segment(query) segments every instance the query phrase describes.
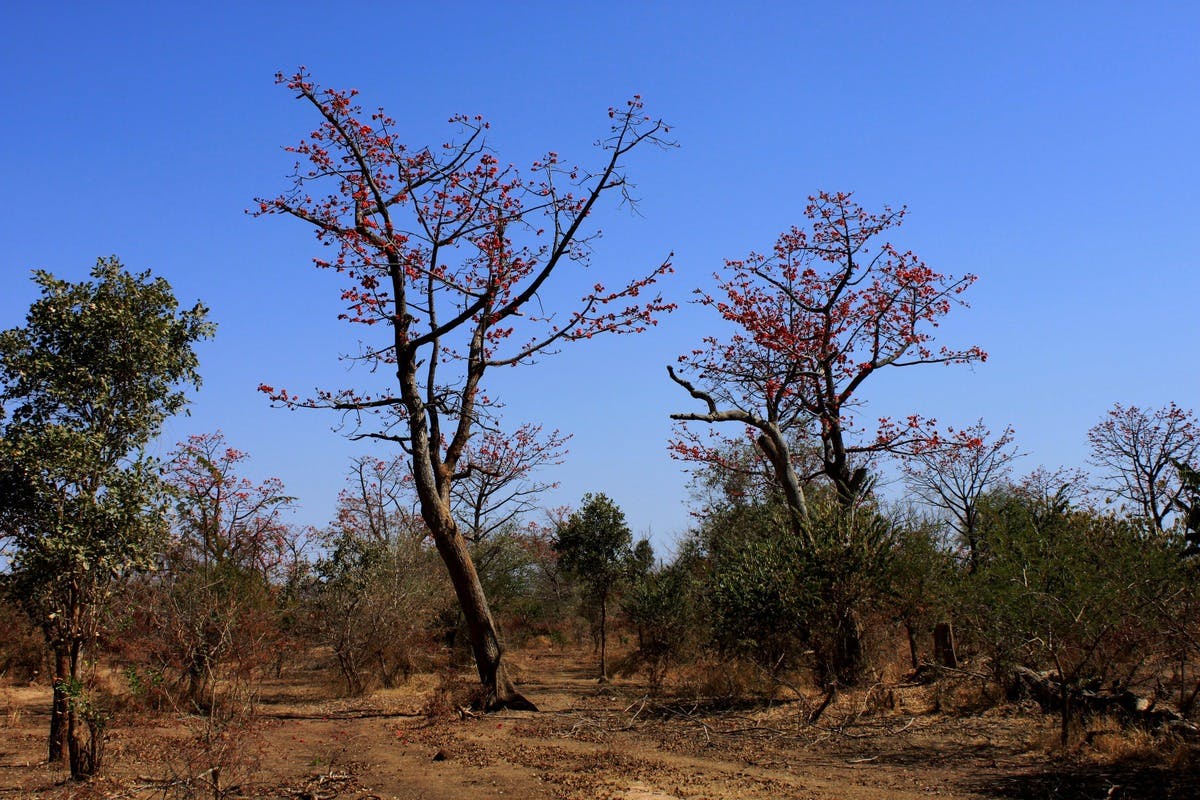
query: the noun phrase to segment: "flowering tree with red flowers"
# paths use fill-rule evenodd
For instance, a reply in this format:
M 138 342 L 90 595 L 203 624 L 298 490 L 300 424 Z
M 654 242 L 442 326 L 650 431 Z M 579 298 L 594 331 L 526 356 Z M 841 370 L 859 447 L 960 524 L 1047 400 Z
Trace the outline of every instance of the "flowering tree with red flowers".
M 665 260 L 642 277 L 612 288 L 593 281 L 580 288 L 577 304 L 564 312 L 543 307 L 540 301 L 552 278 L 571 280 L 586 266 L 593 236 L 584 226 L 602 198 L 612 193 L 629 200 L 625 158 L 641 146 L 667 145 L 668 126 L 643 114 L 639 97 L 609 111 L 610 134 L 600 142 L 604 155 L 593 172 L 564 166 L 553 152 L 536 161 L 527 174 L 501 162 L 485 143 L 486 125 L 480 118 L 454 117 L 455 139 L 439 148 L 408 148 L 398 139 L 396 122 L 381 110 L 366 115 L 354 100 L 355 92 L 319 88 L 305 71 L 278 80 L 316 111 L 321 123 L 308 137 L 289 149 L 300 158 L 291 188 L 275 198 L 259 200 L 258 213 L 289 215 L 310 224 L 331 255 L 315 263 L 345 277 L 343 319 L 379 334 L 356 356 L 380 374 L 395 375 L 395 383 L 378 390 L 320 390 L 307 398 L 265 385 L 261 389 L 286 406 L 334 409 L 347 414 L 355 436 L 395 442 L 409 455 L 421 514 L 447 568 L 466 620 L 487 708 L 531 706 L 504 674 L 501 640 L 454 511 L 454 485 L 471 473 L 470 448 L 479 431 L 492 426 L 496 402 L 485 394 L 483 381 L 488 369 L 528 364 L 566 344 L 598 335 L 640 332 L 673 307 L 658 296 L 642 298 L 671 265 Z
M 205 567 L 230 563 L 245 571 L 257 573 L 264 582 L 269 580 L 288 550 L 287 541 L 294 531 L 280 517 L 292 506 L 294 499 L 286 495 L 281 479 L 272 476 L 257 484 L 237 472 L 250 455 L 229 445 L 220 431 L 190 436 L 177 446 L 165 468 L 165 478 L 175 497 L 175 545 L 185 551 L 188 560 Z
M 911 252 L 901 251 L 880 237 L 902 223 L 905 211 L 886 208 L 877 214 L 864 210 L 846 193 L 822 193 L 811 199 L 806 211 L 809 229 L 794 227 L 781 235 L 770 252 L 727 261 L 716 295 L 697 290 L 699 304 L 712 308 L 736 329 L 729 337 L 706 336 L 701 347 L 679 358 L 679 372 L 669 366 L 670 377 L 705 406 L 704 411 L 672 414 L 672 418 L 685 424 L 671 446 L 675 457 L 712 464 L 721 454 L 685 427 L 687 422 L 737 423 L 749 430 L 769 463 L 799 532 L 809 514 L 803 485 L 822 475 L 830 481 L 841 504 L 850 504 L 864 489 L 867 473 L 864 461 L 879 453 L 910 453 L 939 444 L 932 422 L 915 415 L 902 422 L 882 418 L 874 431 L 861 430 L 855 420 L 863 384 L 879 370 L 930 364 L 960 364 L 987 359 L 980 347 L 934 349 L 932 330 L 957 305 L 963 305 L 960 295 L 976 280 L 973 274 L 955 278 L 933 271 Z M 801 474 L 788 442 L 793 436 L 815 442 L 820 464 L 810 473 Z
M 221 432 L 192 435 L 173 452 L 163 472 L 175 500 L 171 545 L 167 551 L 167 568 L 156 587 L 163 596 L 146 606 L 155 609 L 138 626 L 148 634 L 149 648 L 160 665 L 178 673 L 185 707 L 211 709 L 221 684 L 233 673 L 243 678 L 272 660 L 281 636 L 276 613 L 277 578 L 299 533 L 282 518 L 294 505 L 278 477 L 255 483 L 239 474 L 249 454 L 229 446 Z

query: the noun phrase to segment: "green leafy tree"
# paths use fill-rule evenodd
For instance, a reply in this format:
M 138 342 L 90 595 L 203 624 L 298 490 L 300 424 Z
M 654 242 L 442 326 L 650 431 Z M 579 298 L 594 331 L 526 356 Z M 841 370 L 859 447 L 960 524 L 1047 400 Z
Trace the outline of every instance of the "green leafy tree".
M 740 504 L 710 519 L 701 533 L 710 561 L 709 600 L 713 638 L 723 652 L 747 658 L 777 680 L 783 672 L 802 666 L 811 653 L 811 667 L 817 683 L 831 692 L 860 682 L 870 665 L 863 644 L 862 619 L 887 601 L 900 530 L 869 501 L 844 507 L 832 493 L 813 493 L 802 537 L 793 536 L 787 509 L 778 503 Z
M 1080 718 L 1085 691 L 1103 686 L 1115 693 L 1126 691 L 1149 675 L 1142 667 L 1163 652 L 1164 622 L 1158 615 L 1179 590 L 1178 549 L 1149 532 L 1138 518 L 1100 514 L 1089 508 L 1072 505 L 1069 485 L 1049 492 L 1027 485 L 1001 487 L 985 496 L 981 516 L 987 551 L 975 572 L 965 577 L 963 613 L 1000 677 L 1014 685 L 1019 674 L 1046 676 L 1059 695 L 1051 706 L 1061 713 L 1061 734 L 1064 745 L 1074 722 Z
M 627 579 L 633 555 L 632 536 L 623 512 L 610 498 L 601 493 L 584 495 L 581 506 L 560 526 L 554 547 L 564 568 L 578 577 L 585 586 L 588 598 L 596 604 L 599 615 L 600 653 L 600 681 L 607 681 L 607 619 L 609 602 L 621 584 Z
M 49 759 L 61 760 L 66 741 L 73 777 L 84 777 L 99 768 L 105 714 L 89 698 L 85 669 L 87 649 L 97 641 L 104 606 L 125 577 L 149 563 L 155 553 L 154 541 L 166 531 L 159 470 L 143 451 L 166 419 L 188 402 L 183 388 L 200 384 L 193 344 L 214 332 L 203 304 L 182 311 L 166 280 L 125 270 L 115 258 L 98 260 L 89 281 L 69 283 L 40 270 L 33 274 L 42 296 L 31 305 L 24 326 L 0 332 L 0 468 L 7 489 L 0 498 L 0 533 L 12 548 L 8 585 L 40 626 L 53 657 L 56 678 L 49 743 Z
M 693 539 L 670 564 L 655 566 L 647 543 L 644 539 L 635 549 L 635 566 L 632 583 L 622 599 L 624 613 L 636 632 L 637 646 L 631 655 L 630 666 L 646 670 L 652 691 L 658 692 L 669 667 L 685 658 L 689 651 L 694 651 L 703 636 L 702 617 L 702 594 L 698 574 L 702 566 L 700 553 Z M 651 556 L 651 560 L 639 562 L 639 549 L 642 557 Z
M 1181 461 L 1177 460 L 1173 462 L 1179 476 L 1181 490 L 1174 500 L 1175 509 L 1179 511 L 1185 544 L 1185 552 L 1189 555 L 1200 554 L 1200 471 Z

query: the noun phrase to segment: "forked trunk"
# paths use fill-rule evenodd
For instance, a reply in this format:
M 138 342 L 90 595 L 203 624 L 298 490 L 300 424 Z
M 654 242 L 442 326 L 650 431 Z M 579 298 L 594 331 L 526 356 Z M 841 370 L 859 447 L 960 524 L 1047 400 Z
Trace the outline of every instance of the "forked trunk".
M 464 540 L 451 517 L 439 515 L 435 520 L 426 519 L 440 555 L 448 570 L 466 623 L 482 689 L 477 705 L 480 709 L 489 711 L 502 709 L 527 710 L 537 711 L 537 707 L 517 690 L 508 676 L 502 660 L 504 649 L 475 568 Z

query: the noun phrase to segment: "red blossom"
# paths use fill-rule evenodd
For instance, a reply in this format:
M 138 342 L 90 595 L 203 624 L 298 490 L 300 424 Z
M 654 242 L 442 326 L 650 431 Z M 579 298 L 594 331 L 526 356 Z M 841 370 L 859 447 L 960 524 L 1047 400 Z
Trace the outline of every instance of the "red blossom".
M 883 418 L 874 432 L 855 433 L 855 412 L 862 402 L 860 387 L 873 373 L 885 368 L 939 363 L 960 364 L 987 359 L 980 347 L 933 349 L 933 329 L 957 305 L 965 305 L 959 296 L 975 281 L 975 276 L 950 277 L 934 271 L 912 253 L 879 239 L 902 222 L 906 211 L 885 207 L 878 214 L 865 211 L 846 193 L 822 193 L 809 199 L 807 228 L 794 227 L 783 233 L 767 254 L 752 252 L 745 258 L 727 260 L 715 294 L 697 290 L 696 303 L 711 308 L 733 327 L 731 335 L 705 337 L 703 346 L 678 359 L 684 373 L 695 376 L 699 385 L 671 375 L 709 408 L 707 413 L 675 414 L 677 421 L 735 421 L 752 426 L 782 449 L 787 432 L 808 431 L 823 454 L 820 472 L 830 479 L 844 499 L 856 494 L 864 477 L 857 467 L 876 453 L 912 453 L 937 443 L 934 422 L 915 415 L 900 423 Z M 715 464 L 716 450 L 681 446 L 672 444 L 676 455 Z M 799 483 L 817 475 L 798 476 Z

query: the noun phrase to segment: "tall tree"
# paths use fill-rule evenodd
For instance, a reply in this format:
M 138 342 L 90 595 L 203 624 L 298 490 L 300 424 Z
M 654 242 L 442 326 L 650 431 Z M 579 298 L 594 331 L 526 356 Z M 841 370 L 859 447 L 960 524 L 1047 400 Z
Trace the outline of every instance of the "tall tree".
M 629 574 L 634 563 L 634 554 L 632 536 L 623 512 L 611 499 L 602 494 L 585 494 L 580 508 L 576 511 L 559 527 L 554 547 L 559 556 L 561 565 L 582 580 L 592 601 L 596 603 L 599 614 L 600 652 L 599 679 L 607 682 L 607 611 L 612 595 Z
M 729 337 L 707 336 L 699 348 L 679 358 L 680 374 L 668 366 L 669 376 L 705 406 L 705 411 L 671 414 L 674 420 L 710 423 L 735 422 L 752 430 L 780 485 L 798 533 L 808 515 L 804 484 L 820 476 L 828 479 L 842 505 L 849 507 L 867 484 L 866 460 L 879 453 L 903 453 L 926 447 L 934 439 L 933 422 L 914 415 L 901 423 L 883 418 L 873 433 L 858 433 L 855 418 L 864 382 L 882 369 L 941 363 L 966 363 L 987 358 L 979 347 L 933 349 L 933 331 L 975 279 L 972 274 L 953 279 L 929 268 L 910 251 L 901 251 L 879 237 L 902 222 L 905 209 L 869 213 L 844 193 L 820 193 L 806 207 L 810 229 L 794 227 L 780 236 L 769 254 L 752 253 L 744 259 L 727 260 L 717 295 L 697 290 L 699 304 L 715 309 L 735 330 Z M 803 435 L 816 442 L 821 461 L 812 473 L 798 474 L 789 439 Z M 720 457 L 719 452 L 683 435 L 671 445 L 678 456 L 706 463 Z
M 290 215 L 313 226 L 319 241 L 333 249 L 332 258 L 315 260 L 318 266 L 336 270 L 347 279 L 345 319 L 370 331 L 377 325 L 386 334 L 366 345 L 357 358 L 395 380 L 374 390 L 319 391 L 308 400 L 266 385 L 261 388 L 276 401 L 290 406 L 335 409 L 349 415 L 357 427 L 352 435 L 396 442 L 409 455 L 420 511 L 448 571 L 465 617 L 487 708 L 531 706 L 506 676 L 501 638 L 454 511 L 454 484 L 470 472 L 469 446 L 480 431 L 493 425 L 497 402 L 484 391 L 484 378 L 489 369 L 529 364 L 563 344 L 603 334 L 640 332 L 673 306 L 658 297 L 643 302 L 638 297 L 671 268 L 668 261 L 614 290 L 595 282 L 584 282 L 578 302 L 563 314 L 541 306 L 552 277 L 577 279 L 590 251 L 585 224 L 603 197 L 612 193 L 629 200 L 624 161 L 634 149 L 666 144 L 667 126 L 644 115 L 640 98 L 609 110 L 611 132 L 601 143 L 604 156 L 594 172 L 565 167 L 554 152 L 533 163 L 528 177 L 501 162 L 484 143 L 487 126 L 480 118 L 454 117 L 458 138 L 442 147 L 409 149 L 398 140 L 395 121 L 381 111 L 364 115 L 350 92 L 318 88 L 306 72 L 277 79 L 316 111 L 322 122 L 309 137 L 290 149 L 307 165 L 297 165 L 293 187 L 278 197 L 259 200 L 258 213 Z
M 1121 501 L 1131 504 L 1137 514 L 1158 532 L 1168 528 L 1170 518 L 1178 510 L 1177 501 L 1183 496 L 1184 488 L 1176 462 L 1190 463 L 1200 451 L 1200 425 L 1191 411 L 1178 407 L 1173 402 L 1162 408 L 1150 409 L 1115 404 L 1102 421 L 1089 430 L 1088 437 L 1091 448 L 1091 463 L 1102 471 L 1103 488 Z
M 0 442 L 0 470 L 19 491 L 6 492 L 0 500 L 3 535 L 12 541 L 11 585 L 40 624 L 54 659 L 56 677 L 49 744 L 49 759 L 61 760 L 65 739 L 73 776 L 83 777 L 97 770 L 102 742 L 101 717 L 87 715 L 85 653 L 99 636 L 101 612 L 120 581 L 154 557 L 153 540 L 166 531 L 158 469 L 143 452 L 166 418 L 186 405 L 185 387 L 200 385 L 193 345 L 214 332 L 203 304 L 182 311 L 166 280 L 125 270 L 115 258 L 99 259 L 88 282 L 69 283 L 40 270 L 33 274 L 42 296 L 31 305 L 25 326 L 0 332 L 0 404 L 3 427 Z

